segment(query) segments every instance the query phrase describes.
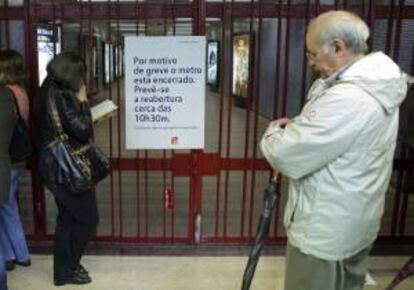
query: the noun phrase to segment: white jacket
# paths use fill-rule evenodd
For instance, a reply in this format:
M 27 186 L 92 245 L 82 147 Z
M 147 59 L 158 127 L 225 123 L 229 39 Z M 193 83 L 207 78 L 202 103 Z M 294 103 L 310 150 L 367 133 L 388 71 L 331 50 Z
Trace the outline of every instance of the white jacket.
M 384 201 L 391 174 L 398 127 L 399 106 L 405 97 L 407 88 L 406 77 L 389 57 L 379 51 L 364 57 L 327 79 L 315 81 L 308 95 L 308 100 L 301 113 L 285 128 L 274 126 L 266 131 L 261 142 L 261 150 L 273 168 L 290 178 L 288 200 L 286 205 L 284 221 L 290 242 L 304 253 L 326 260 L 340 260 L 351 256 L 373 243 L 377 236 L 384 207 Z

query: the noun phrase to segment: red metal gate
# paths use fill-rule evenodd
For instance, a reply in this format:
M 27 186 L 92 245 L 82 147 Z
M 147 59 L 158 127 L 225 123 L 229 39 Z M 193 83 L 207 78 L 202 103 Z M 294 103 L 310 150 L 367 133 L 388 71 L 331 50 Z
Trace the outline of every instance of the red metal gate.
M 407 72 L 414 73 L 414 1 L 395 0 L 337 1 L 299 0 L 293 1 L 206 1 L 202 0 L 116 1 L 96 2 L 90 1 L 27 0 L 20 4 L 6 1 L 1 10 L 1 48 L 10 47 L 24 52 L 30 76 L 29 93 L 34 104 L 38 85 L 39 26 L 51 32 L 49 51 L 56 52 L 59 43 L 65 49 L 76 50 L 85 57 L 88 67 L 87 81 L 91 102 L 95 103 L 104 98 L 110 98 L 121 107 L 118 116 L 96 125 L 95 138 L 112 158 L 113 169 L 110 177 L 96 188 L 101 220 L 96 236 L 96 240 L 141 243 L 246 243 L 252 240 L 261 206 L 262 192 L 271 175 L 270 168 L 260 154 L 257 144 L 269 120 L 297 113 L 303 102 L 311 77 L 308 72 L 303 41 L 306 25 L 311 18 L 324 11 L 332 9 L 349 9 L 361 15 L 372 28 L 371 48 L 383 50 L 394 58 Z M 206 150 L 125 151 L 124 146 L 124 103 L 122 64 L 122 36 L 126 33 L 140 35 L 206 35 L 208 39 L 218 41 L 219 47 L 218 63 L 219 77 L 218 86 L 208 86 L 206 124 Z M 401 147 L 396 154 L 394 175 L 390 186 L 381 236 L 384 242 L 414 241 L 414 187 L 412 183 L 413 169 L 412 157 L 406 149 Z M 53 232 L 55 210 L 52 197 L 44 189 L 36 176 L 36 159 L 32 158 L 28 167 L 31 173 L 22 184 L 20 199 L 23 220 L 29 236 L 38 241 L 48 240 Z M 248 72 L 247 83 L 234 81 L 233 72 L 239 39 L 247 49 Z M 286 180 L 282 179 L 281 188 L 283 198 L 279 202 L 270 237 L 271 242 L 284 242 L 285 236 L 280 220 L 287 190 Z M 174 206 L 170 209 L 163 206 L 171 191 Z M 34 138 L 37 125 L 32 117 Z

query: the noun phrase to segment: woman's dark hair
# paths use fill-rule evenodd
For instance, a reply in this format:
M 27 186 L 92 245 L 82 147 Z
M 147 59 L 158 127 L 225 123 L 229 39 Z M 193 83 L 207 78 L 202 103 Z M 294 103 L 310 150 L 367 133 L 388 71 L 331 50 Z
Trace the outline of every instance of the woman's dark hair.
M 57 84 L 60 88 L 64 89 L 68 89 L 73 91 L 77 91 L 83 83 L 86 71 L 86 66 L 84 60 L 77 54 L 73 52 L 62 52 L 62 53 L 53 58 L 51 62 L 47 65 L 47 69 L 48 79 L 53 82 Z
M 15 84 L 23 86 L 26 84 L 26 79 L 25 66 L 24 62 L 23 57 L 20 53 L 14 50 L 0 50 L 0 82 L 1 82 L 7 85 L 15 85 Z

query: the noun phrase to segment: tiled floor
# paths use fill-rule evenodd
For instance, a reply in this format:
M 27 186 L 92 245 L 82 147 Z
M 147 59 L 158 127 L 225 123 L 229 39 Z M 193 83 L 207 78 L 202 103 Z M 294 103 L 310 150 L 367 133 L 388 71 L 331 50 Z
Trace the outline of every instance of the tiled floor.
M 111 290 L 231 290 L 240 289 L 241 279 L 246 261 L 246 257 L 132 257 L 110 256 L 85 256 L 83 264 L 90 272 L 94 283 L 82 286 L 67 285 L 59 289 Z M 8 274 L 9 290 L 41 290 L 56 289 L 52 283 L 52 257 L 48 255 L 32 255 L 33 266 L 26 268 L 17 268 Z M 263 257 L 260 261 L 251 290 L 283 290 L 284 258 L 278 255 L 277 257 Z M 377 284 L 376 286 L 366 286 L 364 290 L 384 290 L 386 286 L 392 279 L 395 273 L 406 261 L 408 257 L 370 257 L 370 272 Z M 395 290 L 414 290 L 414 277 L 410 277 L 400 285 Z

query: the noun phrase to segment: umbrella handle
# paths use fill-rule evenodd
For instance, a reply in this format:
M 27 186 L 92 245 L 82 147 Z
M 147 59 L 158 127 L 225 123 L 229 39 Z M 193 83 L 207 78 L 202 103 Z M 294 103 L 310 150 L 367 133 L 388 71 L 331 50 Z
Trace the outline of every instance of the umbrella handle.
M 278 188 L 277 189 L 278 185 L 277 175 L 274 175 L 272 179 L 265 191 L 264 196 L 264 205 L 262 213 L 262 217 L 265 218 L 269 218 L 272 213 L 274 206 L 279 195 Z
M 279 176 L 279 172 L 275 170 L 273 172 L 272 182 L 273 181 L 277 183 L 278 181 Z

